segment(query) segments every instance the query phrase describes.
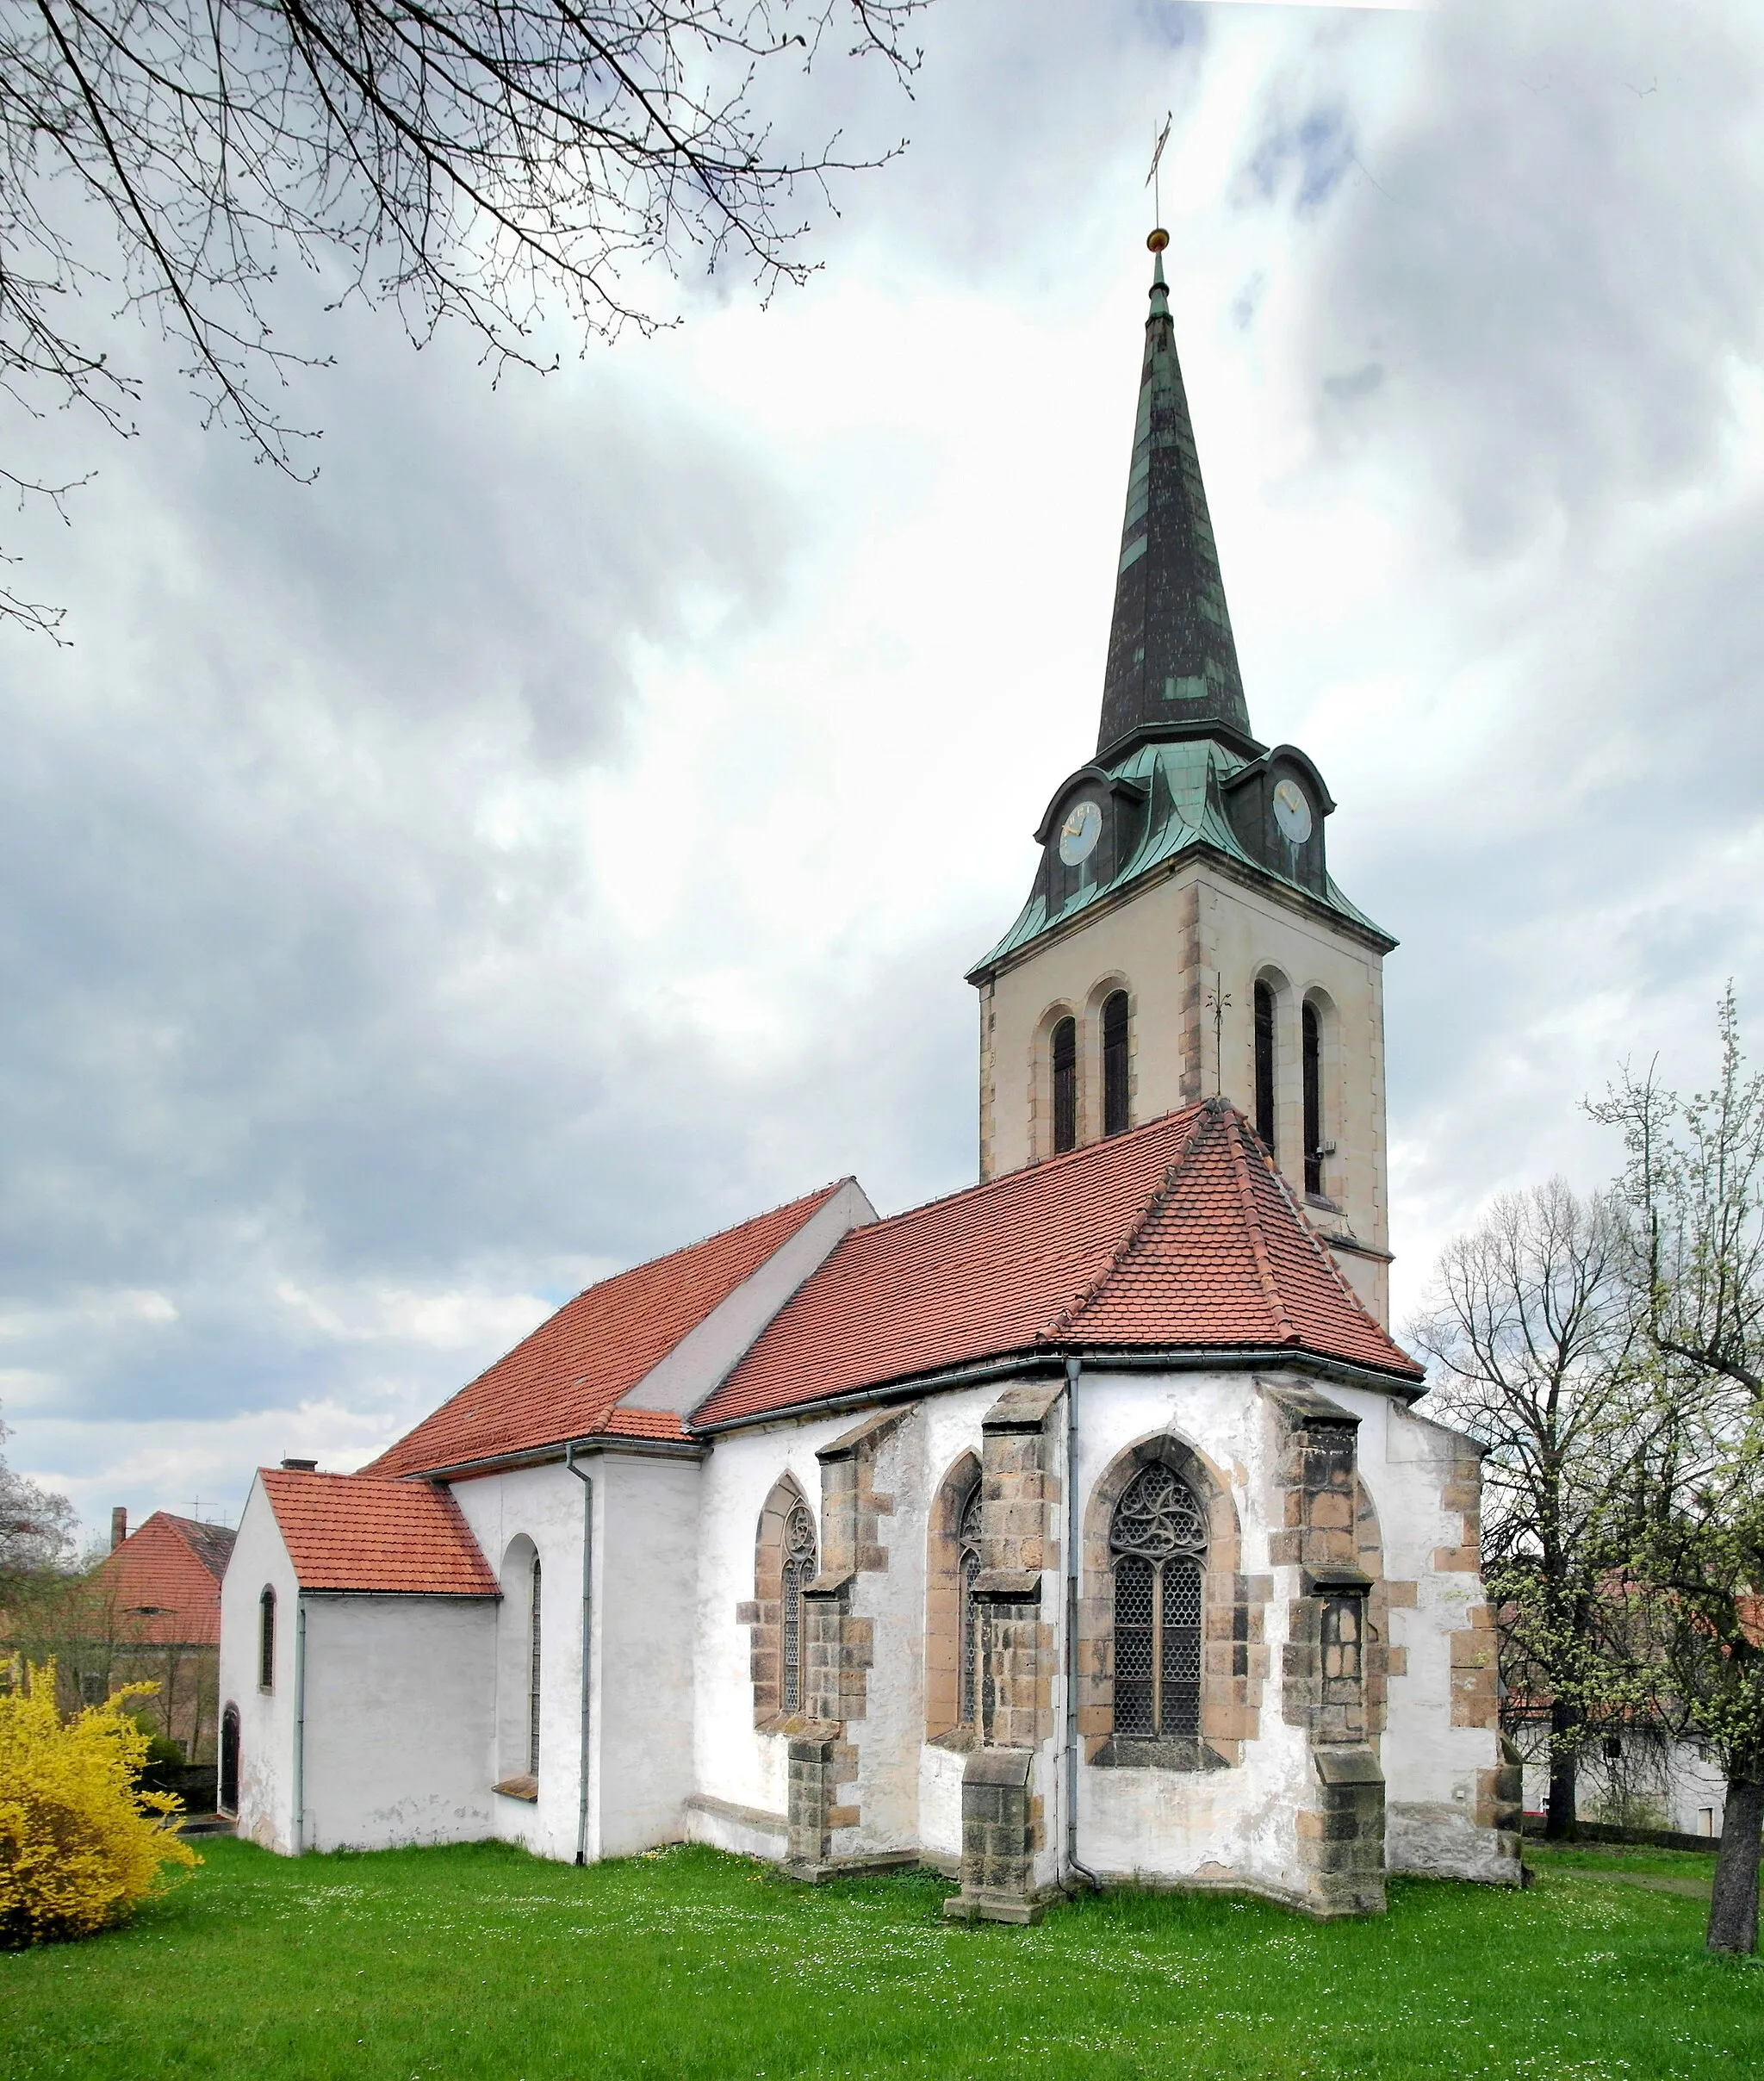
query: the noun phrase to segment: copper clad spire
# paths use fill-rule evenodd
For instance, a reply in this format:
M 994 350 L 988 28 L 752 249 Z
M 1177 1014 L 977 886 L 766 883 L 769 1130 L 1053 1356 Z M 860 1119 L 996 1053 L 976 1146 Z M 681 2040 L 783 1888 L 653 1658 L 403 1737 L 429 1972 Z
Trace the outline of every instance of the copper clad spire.
M 1174 335 L 1161 258 L 1169 236 L 1160 229 L 1146 241 L 1156 257 L 1102 710 L 1099 755 L 1140 733 L 1192 736 L 1215 732 L 1245 743 L 1252 741 L 1247 711 Z

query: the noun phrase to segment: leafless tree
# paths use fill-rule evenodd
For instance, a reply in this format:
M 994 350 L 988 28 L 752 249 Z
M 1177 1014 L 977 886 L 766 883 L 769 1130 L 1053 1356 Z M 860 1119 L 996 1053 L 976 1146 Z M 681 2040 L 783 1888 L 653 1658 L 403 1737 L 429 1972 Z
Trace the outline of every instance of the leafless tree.
M 1550 1783 L 1547 1828 L 1551 1836 L 1572 1835 L 1576 1817 L 1576 1758 L 1588 1726 L 1588 1674 L 1601 1666 L 1589 1639 L 1600 1585 L 1605 1512 L 1633 1456 L 1638 1403 L 1637 1318 L 1627 1276 L 1630 1251 L 1622 1211 L 1609 1199 L 1582 1200 L 1559 1177 L 1539 1188 L 1498 1198 L 1475 1230 L 1455 1239 L 1442 1255 L 1424 1311 L 1408 1333 L 1438 1368 L 1428 1406 L 1485 1447 L 1484 1564 L 1499 1629 L 1507 1724 L 1548 1712 Z
M 78 1514 L 68 1498 L 31 1482 L 12 1470 L 0 1457 L 0 1589 L 60 1570 L 72 1555 Z M 0 1421 L 0 1444 L 9 1435 L 9 1427 Z
M 535 325 L 549 296 L 585 336 L 655 322 L 629 272 L 641 260 L 741 266 L 764 294 L 804 276 L 805 209 L 835 177 L 892 155 L 848 152 L 836 135 L 804 147 L 778 142 L 761 88 L 824 57 L 874 58 L 906 85 L 920 58 L 904 39 L 923 0 L 0 0 L 0 384 L 26 413 L 76 402 L 124 432 L 140 386 L 99 345 L 90 299 L 100 295 L 158 325 L 180 347 L 206 416 L 226 419 L 273 465 L 301 474 L 301 430 L 283 419 L 274 394 L 308 354 L 271 336 L 270 285 L 291 260 L 313 273 L 322 302 L 353 296 L 394 304 L 415 341 L 453 317 L 476 333 L 491 363 L 543 363 Z M 53 631 L 56 611 L 0 589 L 0 616 Z M 73 486 L 0 468 L 0 483 L 59 502 Z

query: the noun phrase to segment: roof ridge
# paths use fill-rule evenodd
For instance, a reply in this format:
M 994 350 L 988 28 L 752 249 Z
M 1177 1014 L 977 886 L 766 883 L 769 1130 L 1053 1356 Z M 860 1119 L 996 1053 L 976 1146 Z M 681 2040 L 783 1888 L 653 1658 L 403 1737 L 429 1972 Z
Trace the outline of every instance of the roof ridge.
M 1395 1340 L 1384 1327 L 1377 1323 L 1334 1258 L 1323 1237 L 1320 1235 L 1297 1201 L 1289 1181 L 1276 1165 L 1270 1165 L 1276 1184 L 1295 1217 L 1295 1226 L 1342 1297 L 1377 1329 L 1394 1345 Z
M 1081 1314 L 1098 1302 L 1109 1284 L 1141 1244 L 1152 1218 L 1169 1202 L 1176 1189 L 1180 1173 L 1196 1151 L 1209 1109 L 1205 1101 L 1193 1108 L 1195 1117 L 1180 1151 L 1166 1168 L 1163 1178 L 1134 1219 L 1104 1267 L 1074 1298 L 1051 1318 L 1046 1328 L 1036 1332 L 1036 1342 L 1057 1340 L 1073 1327 Z
M 1084 1143 L 1053 1157 L 1034 1159 L 970 1185 L 899 1210 L 865 1226 L 865 1233 L 872 1233 L 930 1211 L 1000 1188 L 1008 1183 L 1042 1177 L 1087 1158 L 1094 1158 L 1100 1149 L 1117 1149 L 1188 1113 L 1197 1112 L 1206 1102 L 1194 1102 L 1188 1105 L 1174 1107 L 1121 1133 Z
M 1270 1262 L 1249 1169 L 1249 1159 L 1234 1112 L 1227 1120 L 1227 1141 L 1257 1270 L 1267 1302 L 1283 1334 L 1282 1342 L 1301 1343 L 1301 1335 L 1290 1319 Z M 1266 1167 L 1278 1176 L 1270 1157 L 1264 1156 Z

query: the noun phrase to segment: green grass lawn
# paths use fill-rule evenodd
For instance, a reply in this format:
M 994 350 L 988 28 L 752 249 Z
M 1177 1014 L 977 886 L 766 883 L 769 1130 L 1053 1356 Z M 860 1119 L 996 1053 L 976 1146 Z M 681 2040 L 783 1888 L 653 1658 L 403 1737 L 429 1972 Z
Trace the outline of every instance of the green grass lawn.
M 1638 2081 L 1764 2075 L 1764 1967 L 1705 1957 L 1701 1933 L 1709 1856 L 1604 1848 L 1537 1854 L 1538 1884 L 1522 1894 L 1443 1883 L 1396 1882 L 1387 1918 L 1318 1927 L 1256 1901 L 1123 1893 L 1060 1908 L 1034 1929 L 944 1925 L 938 1911 L 947 1882 L 916 1871 L 804 1891 L 755 1866 L 695 1848 L 578 1871 L 496 1845 L 283 1860 L 225 1838 L 204 1844 L 205 1867 L 124 1932 L 0 1959 L 0 2064 L 11 2081 L 47 2075 L 139 2081 L 214 2075 L 375 2081 L 557 2081 L 561 2077 L 1206 2076 L 1210 2080 L 1501 2076 L 1546 2081 Z

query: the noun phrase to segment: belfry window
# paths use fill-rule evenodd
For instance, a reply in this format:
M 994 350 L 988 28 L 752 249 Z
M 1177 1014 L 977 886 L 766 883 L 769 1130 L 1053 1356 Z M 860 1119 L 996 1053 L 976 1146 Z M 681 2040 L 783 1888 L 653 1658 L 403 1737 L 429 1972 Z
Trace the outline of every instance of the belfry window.
M 1166 1465 L 1154 1462 L 1136 1475 L 1115 1508 L 1110 1533 L 1114 1581 L 1114 1725 L 1116 1736 L 1197 1738 L 1200 1731 L 1203 1584 L 1208 1534 L 1201 1506 L 1189 1488 Z
M 527 1753 L 526 1771 L 536 1778 L 539 1770 L 542 1681 L 542 1565 L 536 1555 L 531 1565 L 528 1650 Z
M 1322 1193 L 1322 1156 L 1321 1041 L 1320 1016 L 1315 1004 L 1307 1002 L 1302 1008 L 1301 1021 L 1304 1170 L 1304 1184 L 1307 1194 L 1320 1196 Z
M 1104 1001 L 1102 1009 L 1102 1130 L 1106 1136 L 1123 1132 L 1129 1126 L 1128 1085 L 1128 999 L 1126 991 L 1115 991 Z
M 275 1668 L 276 1625 L 276 1594 L 273 1588 L 266 1586 L 260 1595 L 259 1639 L 259 1688 L 267 1691 L 273 1688 Z
M 981 1488 L 976 1482 L 964 1506 L 958 1531 L 959 1568 L 959 1601 L 960 1706 L 961 1724 L 978 1731 L 979 1675 L 980 1668 L 979 1611 L 974 1593 L 980 1569 Z
M 1274 991 L 1269 984 L 1259 980 L 1254 985 L 1253 1001 L 1254 1049 L 1254 1099 L 1256 1131 L 1271 1156 L 1276 1152 L 1276 1006 Z
M 798 1501 L 790 1513 L 785 1529 L 782 1583 L 782 1710 L 788 1714 L 801 1711 L 803 1697 L 804 1592 L 817 1573 L 815 1527 L 812 1516 L 805 1504 Z
M 1075 1019 L 1067 1016 L 1054 1026 L 1051 1038 L 1051 1065 L 1053 1148 L 1056 1153 L 1071 1150 L 1077 1144 L 1077 1028 Z

